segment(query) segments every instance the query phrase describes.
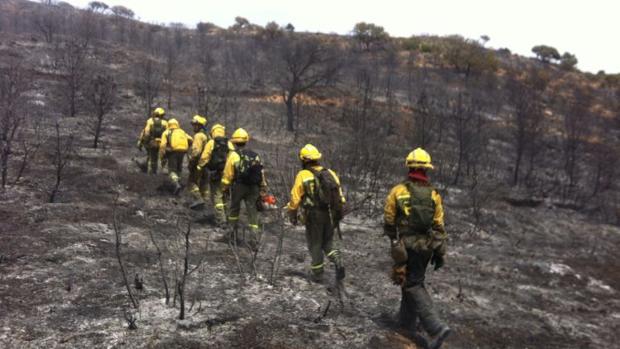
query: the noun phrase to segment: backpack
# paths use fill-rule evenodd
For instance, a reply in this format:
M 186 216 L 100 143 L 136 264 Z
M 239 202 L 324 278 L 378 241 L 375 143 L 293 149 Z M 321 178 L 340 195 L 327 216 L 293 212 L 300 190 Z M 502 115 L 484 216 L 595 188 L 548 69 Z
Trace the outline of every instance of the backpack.
M 411 234 L 427 234 L 432 228 L 434 221 L 435 207 L 435 203 L 432 198 L 433 187 L 429 185 L 417 185 L 408 180 L 405 185 L 410 195 L 409 203 L 410 207 L 408 219 L 408 223 Z
M 207 167 L 210 171 L 221 173 L 224 169 L 228 154 L 229 150 L 228 145 L 228 139 L 225 137 L 218 137 L 214 139 L 214 146 L 209 163 L 208 162 Z
M 149 137 L 152 139 L 162 138 L 161 137 L 165 129 L 161 118 L 154 118 L 153 123 L 153 125 L 149 133 Z
M 172 142 L 172 135 L 174 131 L 179 130 L 177 129 L 170 129 L 168 133 L 167 134 L 167 138 L 166 151 L 173 151 Z
M 248 150 L 239 150 L 238 152 L 240 159 L 237 169 L 236 181 L 243 184 L 250 185 L 260 185 L 262 181 L 262 174 L 263 166 L 260 159 L 259 155 L 252 151 Z
M 332 215 L 332 219 L 336 222 L 340 221 L 344 215 L 344 203 L 342 202 L 340 186 L 335 177 L 328 169 L 325 168 L 319 171 L 310 170 L 314 176 L 315 188 L 314 199 L 317 206 L 321 208 L 326 208 L 330 210 Z

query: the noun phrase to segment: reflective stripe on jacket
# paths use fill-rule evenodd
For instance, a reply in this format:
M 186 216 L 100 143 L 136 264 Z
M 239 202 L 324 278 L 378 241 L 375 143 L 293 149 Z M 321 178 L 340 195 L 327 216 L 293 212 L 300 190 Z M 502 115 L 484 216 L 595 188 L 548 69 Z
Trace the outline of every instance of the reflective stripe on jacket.
M 215 140 L 213 139 L 209 139 L 201 155 L 198 164 L 201 168 L 205 168 L 211 160 L 212 154 L 215 148 Z M 228 141 L 228 148 L 230 152 L 231 152 L 235 150 L 234 144 L 232 142 Z
M 239 161 L 240 163 L 241 158 L 237 150 L 233 150 L 229 152 L 224 169 L 223 176 L 221 182 L 224 186 L 229 186 L 234 182 L 236 173 L 239 166 Z M 261 187 L 267 187 L 263 171 L 261 174 L 261 183 L 258 185 Z
M 315 180 L 314 175 L 309 169 L 303 169 L 297 175 L 293 187 L 291 190 L 291 197 L 287 207 L 290 210 L 297 210 L 302 204 L 305 206 L 314 204 L 305 200 L 311 200 L 314 193 Z M 340 187 L 340 179 L 333 170 L 329 169 L 330 174 L 334 177 Z M 312 166 L 312 170 L 319 172 L 324 169 L 321 165 Z M 343 204 L 345 200 L 341 187 L 340 189 L 340 194 Z
M 401 183 L 392 188 L 386 199 L 384 210 L 384 221 L 385 225 L 391 226 L 406 227 L 408 224 L 408 219 L 410 208 L 410 194 L 405 185 L 406 184 Z M 443 231 L 444 221 L 444 215 L 441 197 L 437 191 L 433 190 L 432 195 L 432 199 L 435 204 L 435 212 L 433 218 L 433 226 L 440 227 Z
M 205 132 L 201 131 L 194 134 L 192 145 L 189 155 L 190 157 L 190 161 L 198 161 L 205 148 L 208 143 L 209 139 L 208 135 Z
M 154 117 L 150 117 L 147 121 L 144 128 L 141 133 L 140 136 L 140 142 L 144 144 L 149 141 L 150 135 L 150 133 L 153 127 L 155 122 Z M 162 126 L 164 130 L 167 128 L 167 121 L 163 119 L 161 119 Z

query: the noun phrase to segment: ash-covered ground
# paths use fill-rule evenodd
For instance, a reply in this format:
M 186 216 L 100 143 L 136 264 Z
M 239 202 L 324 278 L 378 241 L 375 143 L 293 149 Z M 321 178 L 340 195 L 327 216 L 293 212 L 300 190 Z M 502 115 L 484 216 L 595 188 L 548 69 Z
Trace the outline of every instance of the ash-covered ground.
M 398 332 L 394 321 L 401 292 L 387 277 L 391 266 L 386 239 L 381 234 L 381 217 L 368 217 L 359 212 L 343 220 L 341 245 L 347 268 L 346 288 L 348 295 L 342 304 L 332 283 L 334 269 L 329 269 L 325 285 L 308 281 L 309 260 L 303 228 L 283 224 L 277 212 L 263 213 L 264 231 L 262 247 L 256 258 L 241 244 L 235 249 L 221 239 L 223 233 L 209 224 L 209 216 L 187 210 L 188 194 L 175 198 L 160 188 L 166 175 L 146 176 L 133 164 L 132 153 L 120 146 L 102 151 L 81 150 L 73 162 L 75 176 L 65 183 L 60 203 L 45 204 L 40 183 L 33 180 L 8 188 L 0 197 L 0 346 L 4 348 L 415 348 L 413 344 Z M 443 193 L 450 237 L 446 267 L 436 272 L 429 271 L 428 288 L 441 314 L 454 330 L 444 348 L 614 348 L 620 337 L 620 258 L 616 252 L 620 242 L 620 228 L 590 223 L 587 217 L 542 200 L 536 204 L 499 201 L 486 204 L 484 229 L 474 224 L 462 192 L 452 189 Z M 175 280 L 180 277 L 185 247 L 183 237 L 187 222 L 191 222 L 189 274 L 185 284 L 186 320 L 179 320 L 179 299 L 174 297 Z M 121 256 L 140 309 L 131 306 L 115 254 L 114 201 L 122 235 Z M 171 292 L 170 304 L 166 305 L 162 276 L 162 266 Z M 137 329 L 128 329 L 127 316 L 135 316 Z M 143 279 L 143 290 L 135 289 L 134 278 Z M 276 271 L 272 273 L 275 257 L 279 256 Z M 160 261 L 154 241 L 162 252 Z M 282 240 L 281 255 L 276 252 Z

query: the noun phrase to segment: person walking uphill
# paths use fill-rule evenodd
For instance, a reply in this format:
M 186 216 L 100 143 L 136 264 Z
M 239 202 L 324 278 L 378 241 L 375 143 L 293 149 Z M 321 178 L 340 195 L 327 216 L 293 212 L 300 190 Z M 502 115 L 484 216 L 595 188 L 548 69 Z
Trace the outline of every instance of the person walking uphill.
M 174 194 L 176 195 L 181 191 L 182 187 L 180 183 L 180 175 L 182 171 L 183 161 L 185 155 L 192 141 L 192 137 L 188 135 L 181 129 L 177 120 L 172 118 L 168 122 L 168 129 L 162 134 L 159 151 L 159 156 L 162 162 L 162 169 L 167 163 L 169 176 L 174 186 Z
M 189 186 L 189 190 L 194 200 L 191 205 L 191 208 L 197 208 L 204 205 L 204 200 L 206 200 L 209 194 L 208 180 L 206 173 L 197 167 L 202 154 L 209 140 L 209 137 L 206 129 L 207 119 L 199 115 L 195 115 L 192 120 L 191 124 L 193 128 L 194 133 L 192 145 L 188 153 Z
M 256 203 L 261 193 L 265 193 L 267 185 L 264 176 L 262 163 L 259 155 L 252 151 L 245 148 L 250 136 L 244 129 L 240 128 L 233 133 L 231 141 L 235 146 L 236 150 L 229 153 L 225 166 L 222 179 L 222 192 L 225 192 L 232 184 L 231 203 L 228 220 L 232 227 L 233 233 L 237 233 L 241 202 L 244 202 L 248 217 L 248 225 L 252 235 L 248 243 L 249 247 L 256 251 L 260 239 L 258 213 Z
M 165 113 L 164 109 L 158 107 L 153 111 L 152 116 L 148 119 L 144 128 L 142 131 L 137 144 L 139 150 L 145 147 L 147 152 L 146 167 L 147 173 L 156 174 L 158 166 L 158 155 L 161 136 L 167 127 L 167 122 L 165 119 Z
M 441 197 L 429 181 L 427 171 L 433 169 L 430 155 L 421 148 L 416 148 L 406 157 L 406 165 L 409 169 L 408 179 L 393 187 L 386 199 L 384 211 L 384 232 L 391 240 L 391 253 L 395 263 L 392 276 L 395 283 L 401 286 L 400 325 L 418 339 L 423 339 L 416 332 L 416 325 L 418 317 L 426 333 L 435 338 L 429 348 L 438 349 L 450 334 L 452 330 L 441 321 L 424 284 L 427 267 L 430 261 L 436 270 L 442 267 L 444 263 L 446 233 L 444 227 L 444 215 Z
M 225 126 L 216 123 L 211 129 L 211 138 L 206 144 L 198 162 L 197 171 L 204 173 L 203 176 L 208 177 L 208 189 L 210 193 L 211 201 L 214 206 L 217 225 L 225 224 L 226 220 L 225 207 L 223 193 L 221 189 L 221 182 L 226 161 L 230 152 L 235 150 L 234 145 L 226 137 Z
M 314 281 L 321 283 L 324 269 L 324 254 L 335 264 L 337 280 L 342 280 L 345 276 L 345 269 L 342 263 L 341 254 L 334 241 L 334 232 L 339 221 L 342 217 L 345 200 L 340 185 L 340 180 L 334 171 L 322 167 L 319 162 L 323 155 L 312 144 L 308 144 L 299 151 L 299 157 L 303 168 L 297 175 L 291 193 L 291 198 L 287 206 L 289 217 L 293 225 L 297 225 L 298 210 L 300 206 L 304 211 L 304 220 L 306 228 L 306 237 L 309 251 L 311 255 L 311 275 Z

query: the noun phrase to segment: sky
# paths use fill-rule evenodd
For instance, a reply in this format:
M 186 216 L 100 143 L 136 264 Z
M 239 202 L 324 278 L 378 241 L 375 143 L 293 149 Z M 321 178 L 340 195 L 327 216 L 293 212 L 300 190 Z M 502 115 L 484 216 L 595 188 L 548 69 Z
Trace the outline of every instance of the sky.
M 476 40 L 482 35 L 489 36 L 488 48 L 509 48 L 512 52 L 532 57 L 531 48 L 536 45 L 543 44 L 556 47 L 560 53 L 569 52 L 577 55 L 579 69 L 595 73 L 602 69 L 609 73 L 620 73 L 620 19 L 620 0 L 467 0 L 387 0 L 373 1 L 351 0 L 187 0 L 103 0 L 109 6 L 122 5 L 134 10 L 137 18 L 147 22 L 156 23 L 182 22 L 192 29 L 199 22 L 210 22 L 225 28 L 233 24 L 235 16 L 241 16 L 261 26 L 273 20 L 282 26 L 292 22 L 297 31 L 304 31 L 349 34 L 356 22 L 364 21 L 383 26 L 391 36 L 406 37 L 423 34 L 446 35 L 458 34 Z M 86 7 L 90 0 L 65 0 L 77 7 Z

